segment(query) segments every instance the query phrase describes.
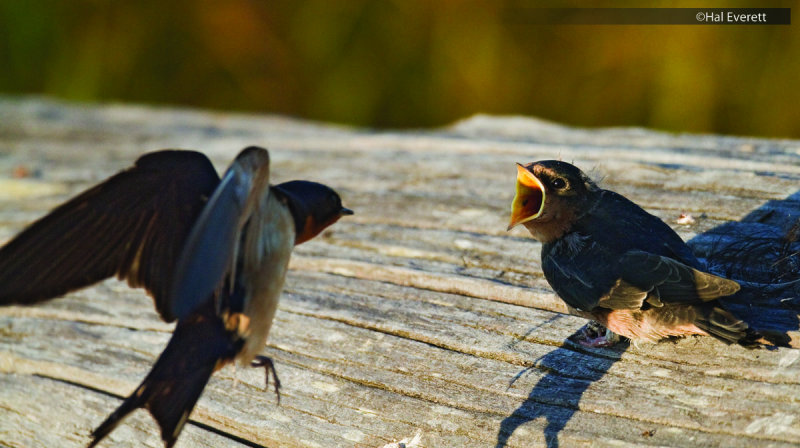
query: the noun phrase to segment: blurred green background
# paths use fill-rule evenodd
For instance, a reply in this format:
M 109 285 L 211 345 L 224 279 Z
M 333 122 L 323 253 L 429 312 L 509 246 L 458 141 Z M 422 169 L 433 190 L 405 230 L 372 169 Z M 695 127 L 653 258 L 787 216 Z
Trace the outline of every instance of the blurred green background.
M 370 127 L 421 127 L 442 125 L 476 113 L 529 115 L 568 124 L 588 126 L 631 125 L 678 131 L 800 138 L 800 35 L 794 26 L 619 26 L 537 25 L 512 18 L 514 8 L 540 6 L 697 7 L 699 2 L 573 2 L 433 1 L 411 0 L 385 1 L 344 0 L 280 1 L 230 0 L 202 1 L 0 0 L 0 94 L 38 93 L 70 100 L 139 102 L 270 113 Z M 758 2 L 706 1 L 704 7 L 768 6 Z M 767 5 L 797 7 L 795 1 Z

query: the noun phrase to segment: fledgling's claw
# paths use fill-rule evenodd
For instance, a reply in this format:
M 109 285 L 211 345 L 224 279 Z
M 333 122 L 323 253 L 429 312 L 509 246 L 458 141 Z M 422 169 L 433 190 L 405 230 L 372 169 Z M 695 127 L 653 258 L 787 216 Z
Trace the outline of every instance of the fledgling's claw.
M 265 356 L 257 355 L 251 363 L 251 367 L 263 367 L 265 370 L 265 389 L 268 390 L 269 386 L 270 371 L 272 373 L 272 377 L 275 384 L 275 390 L 277 398 L 277 403 L 280 404 L 280 390 L 281 384 L 276 372 L 274 364 L 271 358 Z
M 620 342 L 620 336 L 598 323 L 594 321 L 590 321 L 587 325 L 582 328 L 580 337 L 576 339 L 576 342 L 585 347 L 593 348 L 604 347 L 611 347 Z

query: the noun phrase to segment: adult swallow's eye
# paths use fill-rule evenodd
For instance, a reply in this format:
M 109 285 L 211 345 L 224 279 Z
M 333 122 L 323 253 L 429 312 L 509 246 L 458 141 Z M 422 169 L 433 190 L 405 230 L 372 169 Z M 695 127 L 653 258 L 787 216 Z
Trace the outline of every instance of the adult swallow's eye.
M 553 188 L 557 189 L 561 189 L 565 188 L 567 184 L 565 180 L 562 178 L 557 178 L 552 181 L 552 184 Z

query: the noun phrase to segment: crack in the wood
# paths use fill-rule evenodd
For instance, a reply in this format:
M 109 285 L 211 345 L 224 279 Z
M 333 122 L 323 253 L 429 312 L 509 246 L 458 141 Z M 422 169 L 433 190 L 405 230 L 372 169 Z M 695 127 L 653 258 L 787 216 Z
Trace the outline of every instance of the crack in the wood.
M 130 321 L 109 316 L 86 316 L 81 313 L 43 308 L 34 308 L 18 306 L 10 306 L 12 307 L 0 308 L 0 317 L 25 318 L 70 322 L 103 327 L 121 328 L 133 331 L 151 331 L 165 333 L 172 333 L 174 326 L 173 324 L 163 323 L 159 321 L 156 325 L 149 321 Z
M 546 373 L 555 374 L 562 377 L 579 380 L 588 380 L 587 377 L 572 375 L 541 364 L 517 361 L 513 357 L 501 356 L 491 356 L 490 352 L 475 350 L 469 350 L 464 346 L 458 346 L 437 341 L 425 337 L 419 333 L 414 333 L 410 331 L 394 331 L 384 328 L 377 324 L 371 324 L 361 321 L 331 316 L 322 316 L 295 310 L 284 310 L 288 313 L 340 323 L 353 327 L 376 332 L 427 345 L 433 347 L 451 352 L 484 359 L 491 359 L 526 368 L 536 368 Z M 563 348 L 572 351 L 569 347 L 553 344 L 552 346 L 556 348 Z

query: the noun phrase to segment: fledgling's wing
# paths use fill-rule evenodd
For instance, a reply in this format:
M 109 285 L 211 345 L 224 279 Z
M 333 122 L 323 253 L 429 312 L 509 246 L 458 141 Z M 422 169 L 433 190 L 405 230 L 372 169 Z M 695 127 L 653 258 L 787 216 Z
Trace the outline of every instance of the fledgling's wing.
M 223 285 L 226 275 L 234 277 L 239 245 L 243 228 L 264 194 L 268 194 L 269 186 L 269 154 L 264 148 L 248 147 L 239 154 L 228 169 L 194 225 L 179 258 L 169 296 L 169 311 L 171 315 L 180 318 L 187 316 Z
M 695 269 L 671 258 L 657 255 L 642 251 L 629 251 L 621 258 L 621 278 L 633 285 L 642 288 L 655 288 L 663 302 L 686 303 L 694 303 L 705 302 L 731 295 L 739 290 L 740 286 L 734 281 Z
M 640 309 L 646 299 L 651 306 L 662 306 L 666 303 L 699 304 L 733 294 L 739 290 L 739 286 L 736 282 L 711 274 L 700 271 L 673 259 L 641 251 L 629 251 L 620 258 L 620 278 L 608 294 L 601 298 L 597 305 L 612 309 Z
M 544 245 L 542 252 L 542 269 L 548 282 L 564 302 L 578 310 L 589 311 L 596 307 L 600 298 L 607 293 L 614 283 L 615 276 L 612 267 L 609 263 L 598 263 L 594 260 L 600 260 L 608 258 L 609 254 L 598 245 L 585 248 L 585 256 L 577 257 L 571 257 L 558 250 L 550 250 L 552 245 Z
M 186 237 L 208 198 L 219 183 L 219 178 L 213 166 L 205 155 L 193 151 L 165 150 L 147 154 L 139 158 L 133 167 L 119 173 L 58 207 L 31 225 L 0 249 L 0 304 L 32 304 L 50 299 L 89 285 L 116 274 L 134 287 L 144 287 L 154 298 L 157 310 L 169 322 L 175 318 L 166 304 L 175 265 Z

